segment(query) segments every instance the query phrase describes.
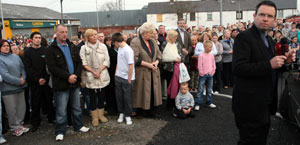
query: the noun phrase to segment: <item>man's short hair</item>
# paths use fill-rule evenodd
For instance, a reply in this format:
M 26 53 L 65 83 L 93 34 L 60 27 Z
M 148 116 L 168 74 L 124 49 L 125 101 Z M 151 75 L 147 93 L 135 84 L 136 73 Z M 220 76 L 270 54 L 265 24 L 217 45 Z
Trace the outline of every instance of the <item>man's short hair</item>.
M 123 42 L 124 40 L 123 35 L 122 34 L 118 32 L 119 33 L 114 33 L 112 36 L 112 43 L 117 42 Z
M 32 38 L 36 35 L 40 35 L 41 37 L 41 33 L 36 31 L 32 33 L 31 32 L 30 39 L 34 39 Z
M 159 25 L 158 29 L 159 28 L 163 26 L 164 28 L 165 26 L 164 25 Z
M 270 6 L 275 8 L 275 19 L 277 15 L 277 8 L 275 3 L 271 1 L 263 0 L 265 1 L 261 1 L 256 7 L 255 13 L 257 14 L 258 10 L 260 6 L 265 5 Z
M 179 18 L 177 22 L 178 25 L 180 21 L 184 21 L 185 23 L 185 20 L 183 18 Z
M 57 25 L 56 25 L 54 29 L 56 33 L 58 27 L 60 26 L 65 27 L 67 26 L 63 24 L 59 24 Z

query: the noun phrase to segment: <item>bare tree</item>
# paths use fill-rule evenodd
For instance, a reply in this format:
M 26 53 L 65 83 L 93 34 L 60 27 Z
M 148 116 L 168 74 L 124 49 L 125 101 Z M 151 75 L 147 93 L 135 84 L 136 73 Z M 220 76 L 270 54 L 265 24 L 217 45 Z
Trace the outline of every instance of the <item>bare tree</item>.
M 103 11 L 109 11 L 120 10 L 119 7 L 116 2 L 111 2 L 113 1 L 109 2 L 106 2 L 101 6 L 100 10 Z

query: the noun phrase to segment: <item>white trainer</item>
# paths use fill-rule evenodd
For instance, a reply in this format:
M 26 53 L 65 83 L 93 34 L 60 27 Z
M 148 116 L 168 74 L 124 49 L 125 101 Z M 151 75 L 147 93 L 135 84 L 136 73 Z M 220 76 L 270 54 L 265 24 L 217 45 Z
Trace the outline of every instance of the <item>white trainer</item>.
M 0 140 L 0 144 L 6 143 L 7 142 L 5 138 L 1 137 Z
M 132 125 L 133 121 L 132 123 L 131 117 L 125 117 L 126 121 L 127 126 L 128 125 Z
M 64 137 L 64 135 L 62 134 L 58 134 L 56 137 L 56 141 L 62 141 Z
M 83 132 L 88 132 L 89 130 L 89 128 L 88 128 L 84 126 L 80 128 L 79 131 L 85 133 Z
M 216 108 L 216 105 L 212 103 L 209 105 L 207 106 L 211 108 Z
M 200 106 L 198 105 L 196 105 L 194 109 L 194 110 L 199 111 L 200 110 Z
M 122 113 L 121 112 L 117 121 L 120 123 L 122 123 L 124 120 L 124 114 Z

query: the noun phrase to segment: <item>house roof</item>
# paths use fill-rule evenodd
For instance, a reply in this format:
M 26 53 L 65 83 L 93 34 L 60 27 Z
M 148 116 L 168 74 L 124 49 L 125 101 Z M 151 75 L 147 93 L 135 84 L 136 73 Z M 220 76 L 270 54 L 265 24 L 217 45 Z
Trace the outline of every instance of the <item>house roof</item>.
M 61 19 L 61 13 L 49 9 L 44 7 L 38 7 L 21 5 L 11 4 L 7 4 L 3 3 L 3 16 L 5 19 L 9 19 L 36 20 L 57 20 Z M 78 19 L 65 15 L 64 14 L 64 19 L 73 20 L 78 20 Z
M 203 0 L 201 1 L 179 1 L 171 3 L 172 2 L 159 2 L 149 3 L 148 5 L 147 14 L 156 14 L 173 13 L 177 13 L 198 12 L 210 12 L 219 11 L 220 9 L 219 1 L 217 0 Z M 222 7 L 223 11 L 231 11 L 244 10 L 242 11 L 249 10 L 255 10 L 256 5 L 263 0 L 223 0 L 223 4 Z M 297 9 L 297 0 L 272 0 L 276 5 L 278 10 L 279 9 Z

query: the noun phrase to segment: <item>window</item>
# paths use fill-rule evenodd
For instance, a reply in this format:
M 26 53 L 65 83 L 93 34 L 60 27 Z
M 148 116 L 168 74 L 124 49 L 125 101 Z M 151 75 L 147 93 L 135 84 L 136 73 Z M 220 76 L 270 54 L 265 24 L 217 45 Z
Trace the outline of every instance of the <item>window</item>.
M 190 14 L 190 21 L 195 21 L 196 20 L 195 17 L 195 12 L 191 13 Z
M 177 14 L 178 18 L 178 19 L 182 19 L 183 17 L 183 13 L 179 13 Z
M 283 15 L 283 10 L 277 10 L 277 18 L 283 18 L 284 14 Z
M 157 14 L 157 22 L 162 22 L 163 21 L 162 16 L 162 14 Z
M 243 11 L 236 11 L 236 19 L 239 20 L 243 19 Z
M 207 12 L 207 21 L 212 21 L 212 12 Z

